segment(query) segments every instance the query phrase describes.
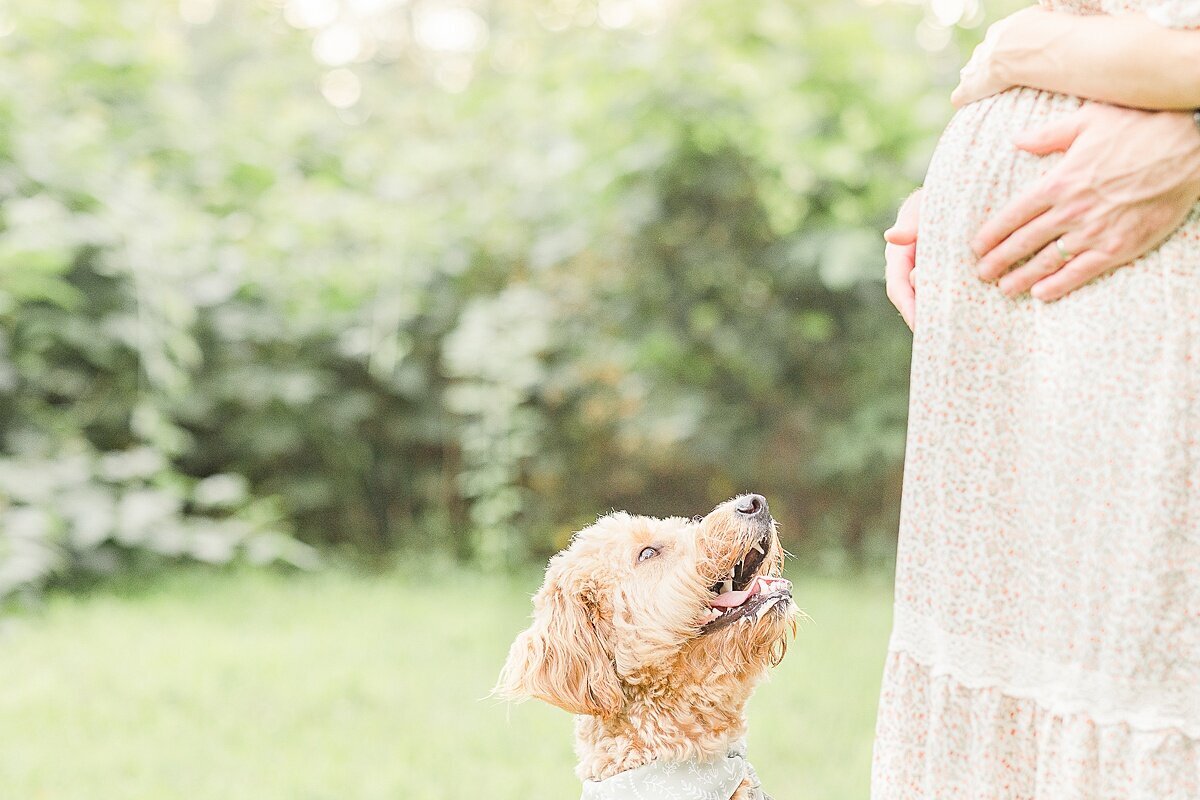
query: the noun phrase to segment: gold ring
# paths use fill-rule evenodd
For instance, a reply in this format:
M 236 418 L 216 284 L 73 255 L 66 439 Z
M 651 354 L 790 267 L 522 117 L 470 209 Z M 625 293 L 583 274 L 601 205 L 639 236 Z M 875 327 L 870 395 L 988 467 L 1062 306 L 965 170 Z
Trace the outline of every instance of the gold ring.
M 1070 251 L 1066 249 L 1063 243 L 1062 236 L 1061 238 L 1056 239 L 1054 243 L 1060 257 L 1064 264 L 1072 259 L 1075 256 Z

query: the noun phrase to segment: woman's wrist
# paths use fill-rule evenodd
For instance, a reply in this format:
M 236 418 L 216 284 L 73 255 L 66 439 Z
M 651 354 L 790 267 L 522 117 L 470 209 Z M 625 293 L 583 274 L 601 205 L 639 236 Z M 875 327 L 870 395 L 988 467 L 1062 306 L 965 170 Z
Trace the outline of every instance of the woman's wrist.
M 1173 148 L 1173 161 L 1178 167 L 1182 174 L 1190 177 L 1190 182 L 1196 186 L 1196 200 L 1200 202 L 1200 109 L 1189 112 L 1160 112 L 1160 116 L 1180 118 L 1186 121 L 1184 135 L 1179 146 Z M 1170 137 L 1164 137 L 1163 141 L 1170 151 Z
M 1041 89 L 1046 76 L 1061 68 L 1056 62 L 1054 44 L 1072 33 L 1066 14 L 1042 9 L 1036 5 L 1016 13 L 1007 18 L 997 36 L 992 56 L 993 70 L 998 79 L 1012 86 L 1026 86 Z
M 1176 110 L 1193 109 L 1200 104 L 1200 30 L 1167 29 L 1136 13 L 1118 15 L 1101 14 L 1081 16 L 1065 12 L 1043 10 L 1035 7 L 1012 14 L 996 40 L 994 69 L 1016 85 L 1079 96 L 1086 99 L 1151 110 Z

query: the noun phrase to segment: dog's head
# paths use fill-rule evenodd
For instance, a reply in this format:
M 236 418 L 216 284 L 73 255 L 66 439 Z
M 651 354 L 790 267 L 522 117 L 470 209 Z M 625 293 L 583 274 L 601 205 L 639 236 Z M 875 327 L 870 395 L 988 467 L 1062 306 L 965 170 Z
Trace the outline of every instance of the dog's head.
M 705 517 L 656 519 L 614 512 L 576 534 L 568 548 L 551 558 L 542 587 L 533 599 L 533 624 L 514 641 L 495 693 L 513 699 L 536 697 L 577 714 L 610 717 L 620 713 L 631 695 L 641 692 L 670 693 L 674 688 L 708 686 L 733 699 L 746 697 L 758 677 L 783 657 L 789 631 L 794 629 L 791 584 L 780 577 L 783 559 L 774 521 L 762 496 L 745 495 L 720 505 Z

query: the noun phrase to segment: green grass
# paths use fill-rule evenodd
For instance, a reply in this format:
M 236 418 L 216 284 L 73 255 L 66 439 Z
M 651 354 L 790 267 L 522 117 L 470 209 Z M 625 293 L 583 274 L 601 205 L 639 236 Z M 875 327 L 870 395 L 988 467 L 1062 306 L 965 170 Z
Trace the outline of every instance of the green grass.
M 265 573 L 183 573 L 141 589 L 51 597 L 44 611 L 5 621 L 0 634 L 0 796 L 17 800 L 242 800 L 546 800 L 577 797 L 569 715 L 536 702 L 510 707 L 485 698 L 513 635 L 524 626 L 537 576 L 520 581 L 460 573 L 427 584 L 396 576 L 361 576 L 333 571 L 288 577 Z M 803 626 L 786 660 L 751 701 L 750 756 L 777 800 L 835 800 L 866 797 L 873 718 L 889 620 L 890 589 L 883 579 L 799 578 L 796 596 L 815 620 Z

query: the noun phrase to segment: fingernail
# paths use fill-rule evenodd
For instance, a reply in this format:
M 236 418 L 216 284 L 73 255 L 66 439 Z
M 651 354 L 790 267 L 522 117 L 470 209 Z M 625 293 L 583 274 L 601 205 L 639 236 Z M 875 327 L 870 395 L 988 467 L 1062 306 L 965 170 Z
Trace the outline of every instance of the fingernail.
M 981 242 L 978 240 L 974 240 L 970 243 L 970 247 L 973 253 L 978 257 L 982 256 L 983 247 Z
M 1013 283 L 1009 282 L 1001 281 L 998 285 L 1001 292 L 1007 297 L 1011 299 L 1015 297 L 1018 293 Z
M 990 265 L 981 262 L 977 267 L 977 271 L 979 278 L 985 281 L 992 281 L 995 277 L 992 273 Z

